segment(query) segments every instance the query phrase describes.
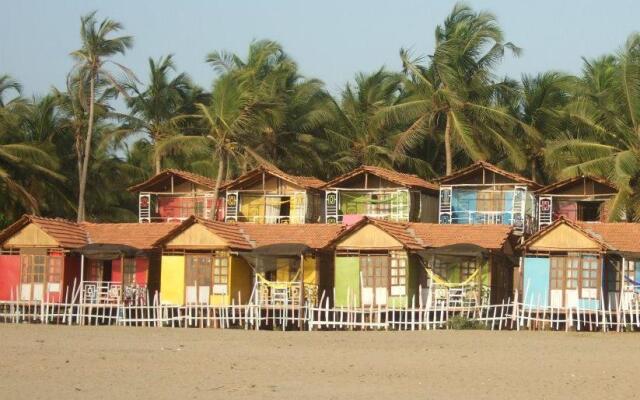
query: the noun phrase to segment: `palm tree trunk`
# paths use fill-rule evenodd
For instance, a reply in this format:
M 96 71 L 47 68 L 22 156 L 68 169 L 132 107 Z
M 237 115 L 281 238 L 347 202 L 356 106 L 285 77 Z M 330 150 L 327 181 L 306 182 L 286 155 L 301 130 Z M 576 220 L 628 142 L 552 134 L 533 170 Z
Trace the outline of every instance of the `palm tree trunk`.
M 155 173 L 157 176 L 161 171 L 161 159 L 160 155 L 154 153 L 154 157 Z
M 221 181 L 223 177 L 225 163 L 222 151 L 219 154 L 217 175 L 212 199 L 213 204 L 212 205 L 212 211 L 210 217 L 210 219 L 215 221 L 217 218 L 217 214 L 219 193 L 219 189 L 221 185 Z
M 446 119 L 446 123 L 444 135 L 445 152 L 445 156 L 446 168 L 445 175 L 450 175 L 452 172 L 452 160 L 451 137 L 451 131 L 450 116 L 447 112 Z
M 85 202 L 86 186 L 88 171 L 88 167 L 90 159 L 92 135 L 93 128 L 95 92 L 95 70 L 90 77 L 90 93 L 89 116 L 87 134 L 84 149 L 84 155 L 80 177 L 79 188 L 78 211 L 77 221 L 81 222 L 85 221 L 85 208 L 86 210 Z
M 537 165 L 535 156 L 534 156 L 531 161 L 531 179 L 532 181 L 537 183 L 536 177 L 537 175 Z

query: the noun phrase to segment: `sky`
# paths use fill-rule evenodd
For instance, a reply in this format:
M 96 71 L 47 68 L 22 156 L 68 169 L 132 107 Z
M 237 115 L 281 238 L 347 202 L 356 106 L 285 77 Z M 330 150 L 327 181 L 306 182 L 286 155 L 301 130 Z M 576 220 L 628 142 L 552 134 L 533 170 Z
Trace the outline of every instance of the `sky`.
M 251 41 L 266 38 L 278 41 L 297 62 L 302 75 L 322 79 L 331 93 L 336 93 L 359 72 L 371 72 L 383 66 L 393 70 L 400 69 L 399 51 L 402 47 L 411 49 L 417 56 L 433 52 L 435 29 L 452 9 L 455 1 L 417 0 L 381 1 L 377 0 L 349 1 L 324 0 L 315 1 L 273 0 L 268 1 L 126 0 L 97 1 L 93 0 L 21 0 L 6 2 L 0 15 L 0 75 L 9 74 L 23 84 L 25 96 L 42 96 L 53 86 L 63 89 L 66 75 L 74 63 L 68 53 L 80 47 L 79 30 L 81 16 L 96 9 L 100 18 L 109 17 L 124 24 L 126 34 L 135 36 L 134 47 L 118 60 L 133 70 L 142 82 L 147 82 L 148 58 L 173 54 L 179 70 L 187 72 L 197 84 L 209 89 L 215 74 L 211 67 L 203 61 L 212 50 L 227 50 L 244 56 Z M 582 65 L 581 57 L 591 58 L 618 50 L 631 32 L 640 30 L 640 1 L 630 0 L 537 1 L 485 0 L 466 2 L 477 10 L 487 10 L 496 15 L 507 40 L 522 48 L 524 52 L 518 59 L 508 55 L 498 69 L 497 74 L 518 78 L 524 73 L 536 73 L 549 70 L 579 73 Z

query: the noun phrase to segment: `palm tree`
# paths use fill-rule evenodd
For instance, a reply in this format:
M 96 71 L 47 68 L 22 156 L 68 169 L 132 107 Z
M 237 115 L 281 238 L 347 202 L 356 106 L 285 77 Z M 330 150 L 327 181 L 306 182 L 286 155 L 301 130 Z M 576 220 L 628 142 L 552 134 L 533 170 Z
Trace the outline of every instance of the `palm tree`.
M 389 72 L 382 68 L 371 74 L 356 74 L 355 85 L 347 84 L 341 95 L 341 101 L 333 103 L 334 121 L 325 128 L 328 143 L 332 143 L 332 151 L 328 163 L 330 167 L 331 173 L 343 173 L 348 170 L 363 164 L 380 166 L 391 168 L 397 161 L 393 152 L 395 136 L 401 132 L 399 126 L 384 119 L 384 111 L 389 107 L 398 103 L 401 99 L 402 79 L 401 75 Z
M 22 88 L 21 84 L 9 76 L 10 75 L 0 75 L 0 108 L 4 108 L 6 105 L 4 99 L 4 93 L 10 91 L 8 90 L 13 90 L 18 96 L 21 94 Z
M 518 97 L 515 113 L 518 119 L 530 129 L 536 135 L 526 135 L 520 128 L 519 145 L 527 156 L 530 176 L 533 181 L 546 180 L 549 176 L 545 176 L 544 163 L 544 152 L 545 144 L 562 136 L 567 128 L 567 124 L 570 119 L 570 113 L 565 108 L 570 100 L 573 86 L 575 82 L 573 77 L 557 72 L 550 71 L 538 74 L 534 76 L 528 75 L 522 75 L 522 89 L 518 93 Z
M 105 68 L 108 63 L 113 64 L 131 78 L 134 78 L 132 73 L 125 67 L 108 59 L 116 54 L 123 54 L 133 45 L 133 38 L 129 36 L 109 37 L 123 28 L 121 24 L 108 18 L 98 23 L 95 17 L 96 12 L 93 12 L 81 18 L 81 35 L 82 47 L 71 54 L 76 61 L 76 69 L 80 77 L 80 82 L 88 82 L 89 87 L 87 133 L 84 141 L 78 195 L 78 221 L 85 221 L 85 199 L 87 179 L 91 152 L 91 145 L 94 126 L 95 101 L 100 80 L 104 79 L 124 94 L 124 89 L 111 72 Z
M 202 134 L 198 136 L 179 135 L 163 141 L 158 150 L 160 154 L 179 148 L 182 152 L 197 152 L 208 147 L 211 151 L 211 160 L 217 165 L 216 172 L 216 183 L 213 191 L 212 202 L 216 208 L 221 182 L 226 176 L 226 171 L 230 162 L 245 163 L 250 158 L 261 162 L 265 161 L 251 147 L 247 138 L 256 126 L 259 104 L 251 93 L 244 89 L 236 76 L 226 73 L 216 80 L 212 91 L 209 105 L 201 103 L 196 104 L 197 114 L 185 117 L 194 118 L 199 121 L 202 128 Z M 216 216 L 214 211 L 211 216 Z
M 409 51 L 402 49 L 400 54 L 408 79 L 406 84 L 408 96 L 402 103 L 389 107 L 388 117 L 409 125 L 397 141 L 395 151 L 400 155 L 420 143 L 426 135 L 442 134 L 445 152 L 445 173 L 450 174 L 453 169 L 454 148 L 460 148 L 471 159 L 486 159 L 489 155 L 488 146 L 497 146 L 518 165 L 522 165 L 522 155 L 505 134 L 516 121 L 502 108 L 495 104 L 495 95 L 500 85 L 493 82 L 492 70 L 508 48 L 517 56 L 520 49 L 508 42 L 504 42 L 503 34 L 492 14 L 485 12 L 475 12 L 466 5 L 457 4 L 442 26 L 436 28 L 436 47 L 428 65 L 423 65 L 421 58 L 411 59 Z
M 181 73 L 171 79 L 169 73 L 177 71 L 171 55 L 157 60 L 149 59 L 150 80 L 146 89 L 142 93 L 136 85 L 129 86 L 134 94 L 127 102 L 132 114 L 126 117 L 129 126 L 125 127 L 126 134 L 143 132 L 147 135 L 154 146 L 163 140 L 177 133 L 173 117 L 179 115 L 184 103 L 188 100 L 192 85 L 190 80 L 185 73 Z M 153 148 L 153 163 L 156 174 L 160 173 L 162 166 L 162 156 Z
M 294 169 L 300 173 L 310 174 L 316 171 L 323 172 L 323 158 L 319 156 L 315 141 L 323 132 L 322 128 L 332 118 L 331 99 L 322 82 L 316 79 L 307 79 L 299 74 L 297 65 L 284 51 L 281 45 L 274 41 L 260 40 L 251 43 L 246 59 L 232 53 L 221 51 L 211 52 L 206 59 L 219 73 L 232 75 L 247 93 L 264 107 L 254 116 L 255 124 L 247 139 L 252 141 L 252 149 L 263 158 L 285 169 Z M 246 170 L 247 165 L 243 163 L 240 167 L 241 172 Z
M 622 217 L 625 209 L 627 218 L 638 219 L 640 215 L 640 128 L 640 34 L 633 34 L 628 39 L 624 47 L 615 57 L 607 56 L 591 61 L 586 61 L 574 101 L 568 106 L 576 123 L 574 130 L 563 138 L 549 143 L 546 151 L 547 161 L 550 168 L 559 169 L 562 176 L 573 176 L 585 174 L 598 176 L 608 179 L 617 185 L 619 191 L 611 206 L 610 219 L 615 220 Z

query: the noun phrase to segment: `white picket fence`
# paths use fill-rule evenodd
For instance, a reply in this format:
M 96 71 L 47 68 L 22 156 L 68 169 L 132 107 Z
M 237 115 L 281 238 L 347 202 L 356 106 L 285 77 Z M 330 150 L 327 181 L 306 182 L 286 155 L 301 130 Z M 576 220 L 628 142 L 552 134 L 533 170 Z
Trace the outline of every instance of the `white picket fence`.
M 323 296 L 317 305 L 307 304 L 300 306 L 290 305 L 274 306 L 255 304 L 238 304 L 234 302 L 230 305 L 190 304 L 183 306 L 161 304 L 157 292 L 148 304 L 133 304 L 127 303 L 111 304 L 79 303 L 80 295 L 78 291 L 61 303 L 49 302 L 0 301 L 0 323 L 28 323 L 100 326 L 107 325 L 188 328 L 248 329 L 317 330 L 401 330 L 406 331 L 444 329 L 528 330 L 615 331 L 640 331 L 640 304 L 636 303 L 633 307 L 617 307 L 610 302 L 606 308 L 601 301 L 599 309 L 574 307 L 570 308 L 541 306 L 528 301 L 520 301 L 516 290 L 513 300 L 509 298 L 498 304 L 486 304 L 458 307 L 453 307 L 444 303 L 428 302 L 424 304 L 414 298 L 407 307 L 359 306 L 333 307 L 329 298 Z

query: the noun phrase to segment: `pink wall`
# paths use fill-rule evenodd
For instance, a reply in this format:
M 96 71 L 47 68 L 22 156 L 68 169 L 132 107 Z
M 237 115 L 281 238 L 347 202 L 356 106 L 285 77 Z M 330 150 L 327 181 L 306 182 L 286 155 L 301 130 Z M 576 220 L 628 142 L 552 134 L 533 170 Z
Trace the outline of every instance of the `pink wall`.
M 111 281 L 114 282 L 122 282 L 122 275 L 121 260 L 119 259 L 115 259 L 117 260 L 112 260 L 111 265 Z
M 135 279 L 137 284 L 142 284 L 146 285 L 148 282 L 147 278 L 148 274 L 147 274 L 149 267 L 149 259 L 146 257 L 137 257 L 135 262 L 136 268 Z
M 14 292 L 13 296 L 13 300 L 16 300 L 17 295 L 15 292 L 20 282 L 20 255 L 0 255 L 0 300 L 12 300 L 12 291 Z

